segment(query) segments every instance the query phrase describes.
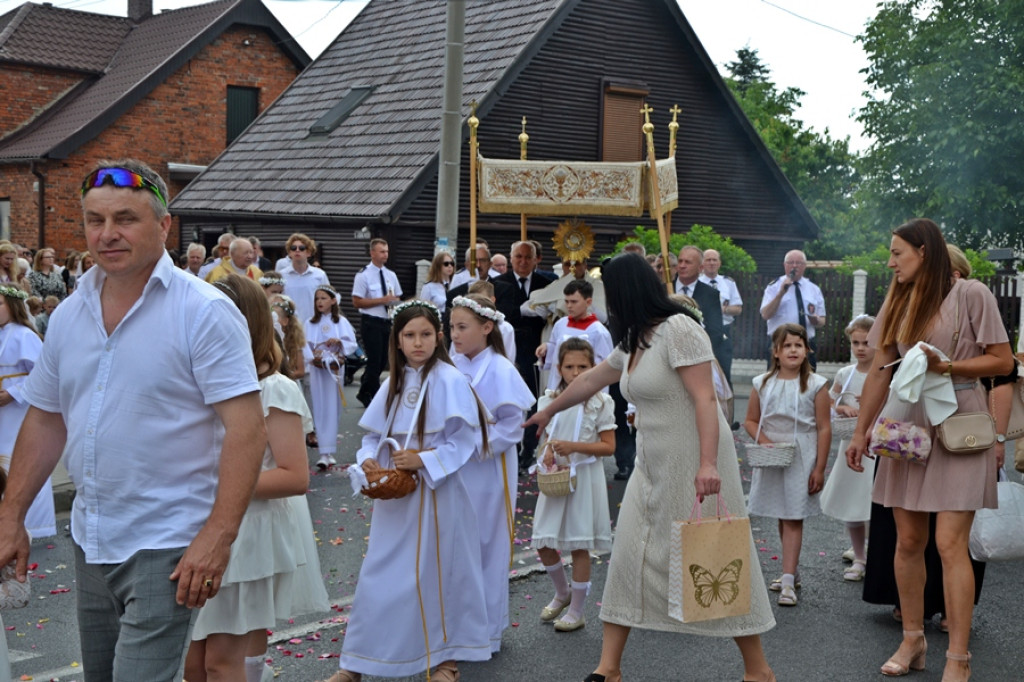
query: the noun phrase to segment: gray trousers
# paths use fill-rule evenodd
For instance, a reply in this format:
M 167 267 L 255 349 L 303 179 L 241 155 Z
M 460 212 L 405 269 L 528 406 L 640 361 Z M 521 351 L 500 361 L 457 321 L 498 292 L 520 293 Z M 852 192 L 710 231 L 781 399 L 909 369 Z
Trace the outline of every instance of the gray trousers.
M 182 679 L 180 673 L 192 625 L 193 611 L 175 602 L 177 583 L 168 579 L 184 552 L 184 548 L 139 551 L 121 564 L 87 564 L 83 550 L 75 543 L 77 607 L 85 682 L 171 682 Z

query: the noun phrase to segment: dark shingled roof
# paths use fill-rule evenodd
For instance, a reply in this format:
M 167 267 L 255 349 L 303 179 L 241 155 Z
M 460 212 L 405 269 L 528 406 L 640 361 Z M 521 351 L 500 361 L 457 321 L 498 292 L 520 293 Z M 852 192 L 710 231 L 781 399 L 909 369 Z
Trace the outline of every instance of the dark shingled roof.
M 390 218 L 404 193 L 426 171 L 438 152 L 444 66 L 445 2 L 438 0 L 373 0 L 263 115 L 175 199 L 171 207 L 177 213 L 220 211 L 236 213 Z M 466 2 L 466 43 L 463 102 L 478 100 L 514 76 L 511 69 L 535 42 L 564 0 L 503 0 L 502 2 Z M 375 86 L 373 92 L 327 136 L 308 136 L 309 127 L 356 86 Z
M 128 19 L 91 15 L 99 26 L 108 20 L 127 22 L 126 30 L 103 64 L 90 68 L 100 72 L 87 87 L 75 89 L 46 114 L 0 142 L 0 161 L 42 158 L 64 158 L 84 143 L 93 138 L 233 24 L 243 24 L 265 28 L 284 52 L 301 68 L 310 62 L 309 57 L 259 0 L 220 0 L 216 2 L 163 12 L 147 18 L 135 25 Z M 81 15 L 86 13 L 30 5 L 19 26 L 17 17 L 13 18 L 0 34 L 0 45 L 4 45 L 3 39 L 21 45 L 23 27 L 33 27 L 31 37 L 38 45 L 20 47 L 19 61 L 30 61 L 33 54 L 38 57 L 56 50 L 53 65 L 74 47 L 58 46 L 64 32 L 54 28 L 53 12 L 70 15 Z M 95 37 L 84 32 L 74 43 L 86 43 Z M 98 47 L 95 54 L 79 61 L 100 62 Z M 38 12 L 45 20 L 33 23 L 32 19 Z M 101 42 L 110 42 L 105 33 Z
M 30 3 L 26 3 L 0 18 L 0 61 L 70 70 L 98 74 L 105 69 L 131 27 L 129 18 L 104 15 Z

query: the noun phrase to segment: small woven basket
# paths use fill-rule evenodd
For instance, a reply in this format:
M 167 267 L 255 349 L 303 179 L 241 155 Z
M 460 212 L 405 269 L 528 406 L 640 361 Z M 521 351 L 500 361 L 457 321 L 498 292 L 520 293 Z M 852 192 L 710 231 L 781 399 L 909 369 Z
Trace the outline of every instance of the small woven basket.
M 419 474 L 397 469 L 378 469 L 365 473 L 369 485 L 361 489 L 362 494 L 373 499 L 397 499 L 405 496 L 415 491 L 419 482 Z
M 796 447 L 795 443 L 774 443 L 769 445 L 751 444 L 746 444 L 746 461 L 750 466 L 763 468 L 772 467 L 786 467 L 792 464 L 795 456 Z
M 856 431 L 858 417 L 838 417 L 832 420 L 832 432 L 833 436 L 845 441 L 849 442 Z
M 571 494 L 570 479 L 570 470 L 566 469 L 548 473 L 537 473 L 537 479 L 539 491 L 549 497 L 562 497 Z M 575 487 L 575 478 L 574 476 L 572 482 L 572 487 Z

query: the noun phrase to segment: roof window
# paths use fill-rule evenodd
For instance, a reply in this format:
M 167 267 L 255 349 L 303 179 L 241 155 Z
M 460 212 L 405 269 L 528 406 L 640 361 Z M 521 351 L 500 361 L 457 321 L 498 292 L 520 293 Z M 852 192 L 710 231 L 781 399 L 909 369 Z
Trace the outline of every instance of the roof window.
M 327 135 L 340 125 L 372 92 L 375 86 L 353 86 L 345 96 L 310 127 L 308 135 Z

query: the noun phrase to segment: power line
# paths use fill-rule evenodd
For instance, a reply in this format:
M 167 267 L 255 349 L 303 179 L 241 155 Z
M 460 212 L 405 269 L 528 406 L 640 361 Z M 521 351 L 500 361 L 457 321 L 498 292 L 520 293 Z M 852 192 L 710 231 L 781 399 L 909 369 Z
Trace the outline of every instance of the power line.
M 856 36 L 840 29 L 801 15 L 789 9 L 776 4 L 767 0 L 761 0 L 761 2 L 795 17 L 802 20 L 818 26 L 835 32 L 850 38 L 856 38 Z

